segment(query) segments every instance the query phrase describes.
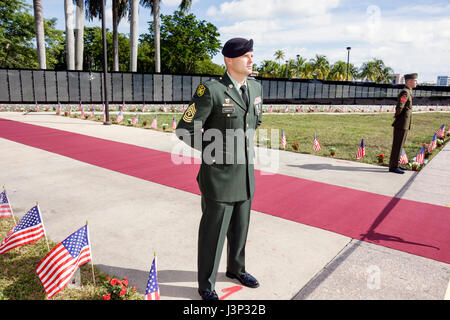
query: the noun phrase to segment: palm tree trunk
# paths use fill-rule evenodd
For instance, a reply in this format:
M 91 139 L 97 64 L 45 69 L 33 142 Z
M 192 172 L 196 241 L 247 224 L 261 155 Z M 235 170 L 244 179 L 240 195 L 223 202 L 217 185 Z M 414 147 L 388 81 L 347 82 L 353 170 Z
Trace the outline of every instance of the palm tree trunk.
M 137 70 L 137 63 L 138 43 L 138 19 L 139 21 L 138 11 L 139 5 L 138 0 L 131 0 L 131 12 L 130 35 L 130 71 L 132 72 L 136 72 Z
M 64 3 L 65 15 L 66 37 L 66 64 L 67 70 L 74 70 L 75 65 L 74 60 L 74 44 L 73 21 L 73 7 L 72 0 L 65 0 Z
M 35 23 L 35 28 L 37 48 L 38 60 L 40 69 L 46 69 L 46 60 L 45 41 L 44 24 L 43 15 L 42 0 L 33 0 L 34 13 Z
M 76 66 L 76 70 L 83 70 L 83 62 L 84 40 L 84 0 L 77 0 L 76 17 L 76 40 L 75 44 L 76 52 L 76 60 L 75 58 Z
M 118 41 L 118 5 L 117 0 L 113 0 L 112 12 L 113 18 L 113 71 L 119 71 L 119 62 Z
M 160 14 L 159 10 L 160 4 L 160 0 L 154 0 L 153 2 L 153 6 L 154 28 L 154 33 L 155 55 L 155 72 L 160 74 L 161 70 L 161 66 L 160 49 L 160 26 L 159 22 Z

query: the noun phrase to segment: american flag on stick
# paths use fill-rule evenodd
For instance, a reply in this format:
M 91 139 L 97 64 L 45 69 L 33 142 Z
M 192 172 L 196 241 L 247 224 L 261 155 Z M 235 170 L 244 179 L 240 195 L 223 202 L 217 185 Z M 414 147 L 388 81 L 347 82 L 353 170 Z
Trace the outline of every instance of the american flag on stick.
M 445 125 L 443 124 L 438 130 L 436 133 L 439 138 L 443 138 L 445 134 Z
M 172 128 L 175 132 L 177 124 L 176 123 L 175 117 L 174 115 L 172 122 Z
M 285 135 L 283 130 L 282 128 L 281 137 L 282 148 L 285 149 L 287 144 L 286 136 Z
M 62 104 L 58 103 L 57 112 L 56 110 L 56 115 L 60 115 L 61 113 L 61 105 Z
M 150 271 L 145 295 L 145 300 L 160 300 L 160 295 L 158 282 L 157 273 L 157 261 L 156 252 L 155 254 Z
M 123 120 L 123 114 L 122 110 L 120 110 L 118 116 L 116 118 L 116 122 L 119 123 Z
M 405 151 L 404 148 L 402 148 L 401 153 L 399 160 L 399 164 L 407 164 L 409 162 Z
M 136 113 L 134 118 L 132 120 L 132 124 L 137 124 L 138 122 L 138 114 Z
M 433 137 L 428 147 L 428 152 L 431 153 L 436 147 L 437 142 L 436 144 L 437 137 L 436 132 L 433 136 Z
M 150 126 L 150 128 L 157 128 L 157 115 L 155 115 L 153 120 Z
M 35 269 L 38 276 L 43 285 L 48 298 L 52 297 L 63 289 L 73 276 L 78 267 L 92 260 L 90 246 L 88 238 L 88 232 L 87 225 L 85 225 L 53 248 L 42 260 Z
M 314 140 L 313 147 L 314 151 L 318 151 L 321 150 L 321 146 L 317 138 L 316 133 L 314 133 Z
M 81 117 L 84 118 L 85 112 L 84 114 L 84 109 L 85 108 L 81 107 Z
M 424 164 L 424 159 L 425 147 L 423 144 L 422 147 L 416 157 L 416 161 L 414 162 L 417 162 L 419 164 Z
M 18 224 L 13 227 L 8 233 L 5 239 L 1 242 L 0 247 L 0 255 L 9 251 L 10 250 L 20 246 L 34 242 L 45 236 L 45 230 L 40 213 L 39 206 L 37 205 L 32 208 L 19 220 Z
M 6 190 L 2 190 L 4 191 L 0 193 L 0 218 L 2 217 L 6 218 L 13 217 L 13 214 L 11 206 L 9 202 L 9 200 L 6 194 Z
M 362 139 L 356 155 L 356 159 L 358 160 L 364 157 L 365 155 L 365 148 L 364 139 Z

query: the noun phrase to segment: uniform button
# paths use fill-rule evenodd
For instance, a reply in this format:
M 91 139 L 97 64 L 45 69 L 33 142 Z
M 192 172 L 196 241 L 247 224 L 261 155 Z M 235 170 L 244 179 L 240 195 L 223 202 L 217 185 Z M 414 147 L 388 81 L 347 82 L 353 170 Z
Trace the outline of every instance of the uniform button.
M 247 126 L 248 129 L 249 125 L 248 122 L 246 126 Z
M 230 114 L 227 114 L 227 117 L 230 117 Z
M 216 162 L 214 158 L 212 161 L 212 163 L 215 163 Z

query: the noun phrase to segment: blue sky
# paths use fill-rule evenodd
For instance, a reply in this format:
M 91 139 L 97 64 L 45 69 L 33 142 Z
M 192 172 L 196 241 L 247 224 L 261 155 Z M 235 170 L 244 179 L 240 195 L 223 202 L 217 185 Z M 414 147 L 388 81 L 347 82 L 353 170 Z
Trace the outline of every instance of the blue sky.
M 397 73 L 419 72 L 419 82 L 436 82 L 437 75 L 450 75 L 450 0 L 381 0 L 376 1 L 354 0 L 194 0 L 191 10 L 199 19 L 211 22 L 219 29 L 221 44 L 233 37 L 254 38 L 255 63 L 259 64 L 266 59 L 274 59 L 274 52 L 279 49 L 284 50 L 286 59 L 295 58 L 298 53 L 308 60 L 318 54 L 326 56 L 331 63 L 339 60 L 346 61 L 347 57 L 346 47 L 351 46 L 350 61 L 359 67 L 363 62 L 376 58 L 381 59 Z M 57 28 L 64 30 L 64 0 L 42 0 L 45 18 L 57 17 L 58 21 Z M 150 10 L 140 6 L 140 33 L 147 33 L 148 23 L 151 18 Z M 181 0 L 162 0 L 161 13 L 170 14 L 176 9 Z M 129 22 L 125 19 L 119 24 L 119 32 L 129 33 Z M 111 1 L 107 0 L 107 26 L 111 26 Z M 220 52 L 212 61 L 222 64 L 223 60 Z M 101 21 L 95 20 L 86 24 L 90 26 L 101 26 Z M 27 0 L 31 5 L 33 0 Z

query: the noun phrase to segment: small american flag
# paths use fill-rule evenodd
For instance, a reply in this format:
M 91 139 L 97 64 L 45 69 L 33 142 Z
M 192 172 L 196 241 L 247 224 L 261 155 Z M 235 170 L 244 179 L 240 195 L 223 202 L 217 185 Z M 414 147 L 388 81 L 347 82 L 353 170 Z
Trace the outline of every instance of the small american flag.
M 281 137 L 282 148 L 285 149 L 287 144 L 286 135 L 285 137 L 284 132 L 282 128 Z
M 152 264 L 149 275 L 145 296 L 145 300 L 160 300 L 160 295 L 158 283 L 157 272 L 157 258 L 155 254 Z
M 287 113 L 289 112 L 289 110 L 288 106 L 286 106 L 284 112 Z
M 85 112 L 84 114 L 84 109 L 85 108 L 81 107 L 81 117 L 84 118 Z
M 146 110 L 146 106 L 144 103 L 142 110 L 142 112 L 145 112 Z
M 329 112 L 333 111 L 332 110 L 331 106 L 329 106 L 327 111 Z
M 150 127 L 151 128 L 157 128 L 157 115 L 155 115 Z
M 365 147 L 364 140 L 363 138 L 357 152 L 356 157 L 357 160 L 363 158 L 365 155 Z
M 407 164 L 409 162 L 405 151 L 404 148 L 402 148 L 401 155 L 399 159 L 399 164 Z
M 62 104 L 58 103 L 57 112 L 56 110 L 56 115 L 60 115 L 61 113 L 61 105 Z
M 172 124 L 172 128 L 175 132 L 177 124 L 176 123 L 175 117 L 173 117 Z
M 269 111 L 269 113 L 272 113 L 273 111 L 273 106 L 270 106 Z
M 379 108 L 379 112 L 382 112 L 383 109 L 381 105 Z
M 39 111 L 39 106 L 37 102 L 35 104 L 35 110 L 36 112 Z
M 103 112 L 103 122 L 107 121 L 106 120 L 106 112 Z
M 0 255 L 14 248 L 37 241 L 45 235 L 44 227 L 42 221 L 39 210 L 39 207 L 36 205 L 31 209 L 19 220 L 18 224 L 11 229 L 5 238 L 0 245 Z
M 313 147 L 314 151 L 318 151 L 321 150 L 321 146 L 317 138 L 316 133 L 314 133 L 314 140 Z
M 445 132 L 445 125 L 443 124 L 438 130 L 436 133 L 439 138 L 443 138 L 445 133 L 444 130 Z
M 36 267 L 36 272 L 45 289 L 48 298 L 52 297 L 63 289 L 73 276 L 79 266 L 91 261 L 91 252 L 88 237 L 87 225 L 85 225 L 53 248 Z
M 132 124 L 137 124 L 138 122 L 138 114 L 136 113 L 134 118 L 132 120 Z
M 8 198 L 6 194 L 6 190 L 5 190 L 1 193 L 0 194 L 0 217 L 12 217 L 12 211 Z
M 422 147 L 420 151 L 419 152 L 416 157 L 416 161 L 414 162 L 417 162 L 419 164 L 424 164 L 424 159 L 425 147 L 423 144 Z
M 116 118 L 116 122 L 119 123 L 123 120 L 123 113 L 121 109 L 117 117 Z
M 93 107 L 92 108 L 90 117 L 93 118 L 95 115 L 95 111 Z
M 106 104 L 102 103 L 102 112 L 105 112 L 105 105 Z
M 431 152 L 436 148 L 436 141 L 437 139 L 436 132 L 433 136 L 433 137 L 428 147 L 428 152 L 432 153 Z
M 315 105 L 314 112 L 318 112 L 318 107 L 316 106 Z
M 82 105 L 81 101 L 80 101 L 78 109 L 78 111 L 81 111 L 82 109 Z
M 448 125 L 447 129 L 447 133 L 450 133 L 450 125 Z

